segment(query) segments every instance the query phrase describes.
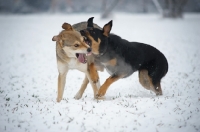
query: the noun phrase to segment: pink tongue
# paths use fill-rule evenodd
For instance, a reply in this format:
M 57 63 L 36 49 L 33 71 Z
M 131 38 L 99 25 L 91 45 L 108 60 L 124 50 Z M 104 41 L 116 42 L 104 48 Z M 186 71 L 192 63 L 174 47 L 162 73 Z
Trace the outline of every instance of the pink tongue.
M 85 63 L 85 59 L 84 54 L 79 53 L 78 59 L 81 63 Z

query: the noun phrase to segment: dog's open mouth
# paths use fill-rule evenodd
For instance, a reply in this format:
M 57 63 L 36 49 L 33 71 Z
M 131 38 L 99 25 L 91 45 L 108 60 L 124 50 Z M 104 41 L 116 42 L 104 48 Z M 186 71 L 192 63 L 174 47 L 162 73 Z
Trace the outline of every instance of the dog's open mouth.
M 87 56 L 91 55 L 91 53 L 86 53 L 88 54 L 82 53 L 76 53 L 76 57 L 78 58 L 79 62 L 84 63 L 84 64 L 87 63 Z
M 86 54 L 84 53 L 76 53 L 76 57 L 78 58 L 79 62 L 83 63 L 87 63 L 87 56 L 91 55 L 93 53 L 90 52 Z M 90 41 L 87 37 L 83 36 L 84 40 L 87 45 L 91 46 L 91 42 Z

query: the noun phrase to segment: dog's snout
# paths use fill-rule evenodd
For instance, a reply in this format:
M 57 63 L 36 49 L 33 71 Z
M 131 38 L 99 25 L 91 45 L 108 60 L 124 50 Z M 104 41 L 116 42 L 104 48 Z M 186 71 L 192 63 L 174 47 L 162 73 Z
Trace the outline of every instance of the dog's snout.
M 87 52 L 91 52 L 92 50 L 93 49 L 89 48 L 88 47 Z

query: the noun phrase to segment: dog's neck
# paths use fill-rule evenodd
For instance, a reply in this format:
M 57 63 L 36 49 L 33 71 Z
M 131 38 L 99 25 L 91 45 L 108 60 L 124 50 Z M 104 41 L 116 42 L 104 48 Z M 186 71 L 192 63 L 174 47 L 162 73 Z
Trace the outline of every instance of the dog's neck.
M 108 41 L 106 41 L 105 46 L 103 52 L 102 52 L 97 55 L 96 56 L 96 57 L 100 57 L 104 55 L 107 51 L 108 47 Z
M 69 47 L 66 46 L 61 49 L 65 52 L 65 53 L 67 57 L 72 58 L 76 58 L 75 53 L 71 52 L 69 52 Z
M 61 47 L 60 44 L 56 44 L 57 49 L 56 47 L 57 57 L 58 57 L 63 61 L 67 62 L 71 59 L 69 58 L 73 59 L 71 58 L 76 59 L 76 56 L 73 55 L 65 51 L 64 48 Z

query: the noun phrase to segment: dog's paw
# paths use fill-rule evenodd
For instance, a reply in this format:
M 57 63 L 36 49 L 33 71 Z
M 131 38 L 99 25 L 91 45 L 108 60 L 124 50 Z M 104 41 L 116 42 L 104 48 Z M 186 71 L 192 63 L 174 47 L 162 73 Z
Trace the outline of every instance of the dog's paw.
M 100 89 L 97 94 L 96 97 L 99 98 L 105 95 L 106 91 L 105 91 L 101 89 Z
M 156 96 L 160 96 L 163 95 L 162 92 L 158 92 L 157 91 Z
M 101 96 L 101 97 L 96 95 L 94 98 L 98 100 L 102 100 L 106 99 L 105 96 Z
M 79 91 L 74 97 L 74 99 L 79 100 L 82 96 L 82 95 Z
M 95 84 L 98 90 L 100 89 L 101 85 L 100 86 L 100 81 L 96 82 Z
M 62 99 L 63 98 L 57 98 L 57 102 L 59 103 Z

